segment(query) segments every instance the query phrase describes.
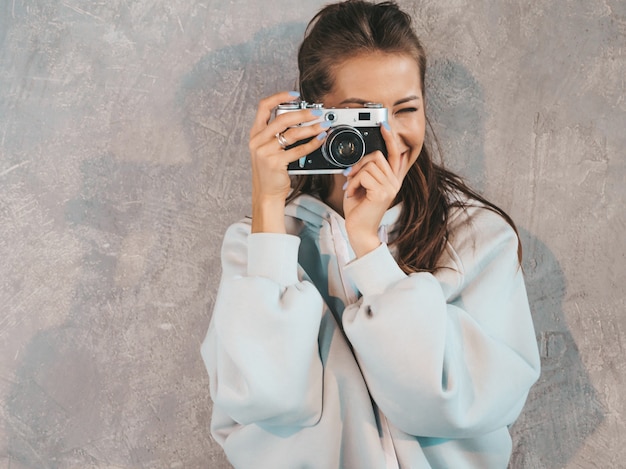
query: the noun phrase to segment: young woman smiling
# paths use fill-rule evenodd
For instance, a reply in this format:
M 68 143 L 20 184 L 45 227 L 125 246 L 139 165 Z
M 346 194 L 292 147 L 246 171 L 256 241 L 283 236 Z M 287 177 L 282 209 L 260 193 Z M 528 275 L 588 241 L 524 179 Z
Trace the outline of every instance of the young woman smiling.
M 503 211 L 467 187 L 461 179 L 433 161 L 429 152 L 425 95 L 426 56 L 408 17 L 394 2 L 374 3 L 350 0 L 325 7 L 312 19 L 299 52 L 300 92 L 282 92 L 261 101 L 250 134 L 253 191 L 252 218 L 232 225 L 225 236 L 222 254 L 223 275 L 202 353 L 208 370 L 213 408 L 212 433 L 236 468 L 506 468 L 512 450 L 508 428 L 521 412 L 529 390 L 539 376 L 539 357 L 520 264 L 521 249 L 513 222 Z M 374 151 L 340 174 L 290 176 L 286 166 L 319 148 L 332 130 L 332 122 L 319 122 L 319 109 L 301 109 L 271 118 L 273 108 L 300 95 L 308 102 L 324 103 L 324 108 L 360 107 L 373 101 L 388 109 L 388 119 L 380 128 L 387 152 Z M 287 144 L 309 140 L 292 148 Z

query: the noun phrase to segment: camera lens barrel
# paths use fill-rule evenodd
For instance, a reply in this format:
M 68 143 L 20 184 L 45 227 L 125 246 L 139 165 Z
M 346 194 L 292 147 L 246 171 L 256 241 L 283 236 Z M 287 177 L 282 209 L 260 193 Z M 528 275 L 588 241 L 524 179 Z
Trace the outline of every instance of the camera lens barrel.
M 360 132 L 353 127 L 344 125 L 333 128 L 329 134 L 322 148 L 322 153 L 325 159 L 336 166 L 344 168 L 354 165 L 365 155 L 365 142 Z

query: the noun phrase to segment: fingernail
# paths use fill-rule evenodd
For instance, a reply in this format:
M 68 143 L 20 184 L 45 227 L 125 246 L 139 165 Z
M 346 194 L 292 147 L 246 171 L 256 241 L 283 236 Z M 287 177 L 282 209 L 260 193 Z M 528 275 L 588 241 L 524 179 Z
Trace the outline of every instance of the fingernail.
M 341 189 L 345 191 L 348 185 L 348 181 L 346 181 L 342 187 L 343 188 Z
M 387 121 L 384 121 L 380 124 L 388 131 L 390 131 L 390 127 Z
M 321 141 L 322 140 L 327 136 L 327 132 L 323 131 L 325 132 L 320 133 L 316 138 Z
M 343 170 L 342 174 L 345 176 L 347 176 L 351 173 L 352 169 L 352 166 L 350 166 Z
M 290 91 L 289 94 L 294 97 L 300 97 L 300 93 L 297 91 Z
M 322 110 L 318 109 L 314 109 L 312 110 L 311 111 L 312 115 L 317 116 L 317 117 L 322 116 L 323 112 Z
M 330 121 L 325 121 L 320 124 L 320 126 L 323 128 L 329 128 L 332 124 L 332 122 Z

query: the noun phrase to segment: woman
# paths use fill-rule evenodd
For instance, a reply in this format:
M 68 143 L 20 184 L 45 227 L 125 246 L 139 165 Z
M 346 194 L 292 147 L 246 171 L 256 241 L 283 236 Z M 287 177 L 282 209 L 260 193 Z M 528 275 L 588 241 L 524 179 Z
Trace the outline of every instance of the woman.
M 330 107 L 360 107 L 367 102 L 381 103 L 388 111 L 388 121 L 380 125 L 388 154 L 372 152 L 342 174 L 289 177 L 286 166 L 323 145 L 330 123 L 320 122 L 318 110 L 302 109 L 271 118 L 273 108 L 299 94 L 285 92 L 261 100 L 250 137 L 253 182 L 252 219 L 236 223 L 226 232 L 222 253 L 223 275 L 202 354 L 209 374 L 213 402 L 212 433 L 236 468 L 506 468 L 512 450 L 508 426 L 515 421 L 539 372 L 539 358 L 520 265 L 518 238 L 512 221 L 502 211 L 466 187 L 461 180 L 432 161 L 427 146 L 424 90 L 425 54 L 410 25 L 410 17 L 391 2 L 377 4 L 349 1 L 324 7 L 312 21 L 299 51 L 300 91 L 304 100 Z M 291 147 L 287 144 L 308 139 L 308 143 Z

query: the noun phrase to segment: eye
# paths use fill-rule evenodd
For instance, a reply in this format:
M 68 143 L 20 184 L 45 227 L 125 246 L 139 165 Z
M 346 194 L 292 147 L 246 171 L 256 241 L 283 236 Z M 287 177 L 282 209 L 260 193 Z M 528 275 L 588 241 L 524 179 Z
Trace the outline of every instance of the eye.
M 418 110 L 418 108 L 414 107 L 406 107 L 408 108 L 403 108 L 396 111 L 397 114 L 406 113 L 417 112 Z

